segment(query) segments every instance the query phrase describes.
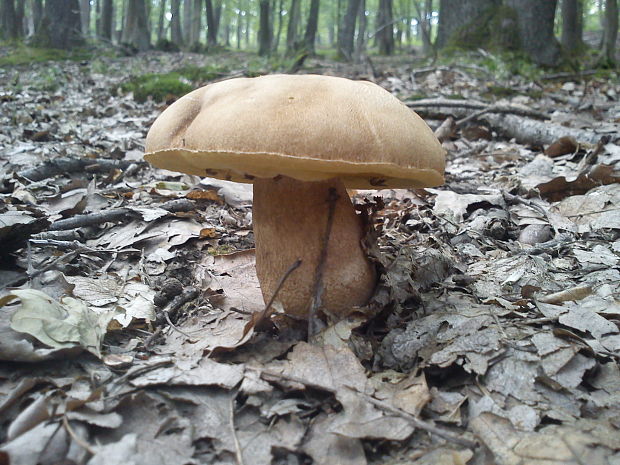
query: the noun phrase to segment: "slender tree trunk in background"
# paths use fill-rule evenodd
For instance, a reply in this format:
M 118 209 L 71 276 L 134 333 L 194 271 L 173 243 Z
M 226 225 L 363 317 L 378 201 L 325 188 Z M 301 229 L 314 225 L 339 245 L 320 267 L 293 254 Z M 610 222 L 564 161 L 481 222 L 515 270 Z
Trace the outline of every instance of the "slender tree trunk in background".
M 604 27 L 602 47 L 600 58 L 600 63 L 605 66 L 614 67 L 616 63 L 615 54 L 615 49 L 618 32 L 618 4 L 617 0 L 605 0 L 604 23 Z
M 580 12 L 578 7 L 581 0 L 562 0 L 561 8 L 562 18 L 562 26 L 561 43 L 564 50 L 571 55 L 577 54 L 581 48 L 582 40 L 581 31 L 579 27 L 581 23 L 579 16 Z
M 272 41 L 271 32 L 272 32 L 270 22 L 270 4 L 269 0 L 260 0 L 258 40 L 258 54 L 261 56 L 266 56 L 270 54 Z
M 231 27 L 230 22 L 226 22 L 224 28 L 223 27 L 224 42 L 226 47 L 231 47 L 231 42 L 230 38 L 231 34 Z
M 342 23 L 339 28 L 338 41 L 338 54 L 340 58 L 349 61 L 351 61 L 353 57 L 356 20 L 360 5 L 360 0 L 348 0 L 346 12 L 342 19 Z
M 213 47 L 217 45 L 217 22 L 216 13 L 213 7 L 212 0 L 206 0 L 206 9 L 207 31 L 207 47 Z
M 33 29 L 32 33 L 35 34 L 38 29 L 40 23 L 43 15 L 43 0 L 33 0 L 31 6 L 32 9 Z
M 81 32 L 81 20 L 78 0 L 46 0 L 42 18 L 37 33 L 33 39 L 33 43 L 35 46 L 56 48 L 68 50 L 83 44 L 83 38 Z
M 90 35 L 90 17 L 91 11 L 90 0 L 80 0 L 80 8 L 81 28 L 82 34 L 86 37 Z
M 241 10 L 239 8 L 237 15 L 237 24 L 236 33 L 237 49 L 240 50 L 241 48 L 242 33 L 243 23 L 242 24 L 243 17 L 241 13 Z
M 1 0 L 0 7 L 0 18 L 1 22 L 0 27 L 0 38 L 9 40 L 19 38 L 19 26 L 17 22 L 17 17 L 15 7 L 14 0 Z
M 191 39 L 188 44 L 191 47 L 195 47 L 199 46 L 200 40 L 202 10 L 202 0 L 193 0 L 192 5 L 193 8 L 191 20 L 191 30 L 190 37 Z
M 421 29 L 422 50 L 423 56 L 429 56 L 433 52 L 433 48 L 431 39 L 432 35 L 432 22 L 431 20 L 433 8 L 433 0 L 425 0 L 420 20 L 418 27 L 422 28 Z
M 300 0 L 291 0 L 291 6 L 288 15 L 287 35 L 286 50 L 286 55 L 293 55 L 296 53 L 297 43 L 297 32 L 300 18 L 301 14 L 301 5 Z
M 23 37 L 27 31 L 27 27 L 25 11 L 25 0 L 21 0 L 17 2 L 15 9 L 16 19 L 18 30 L 18 37 Z
M 127 6 L 125 26 L 123 31 L 122 42 L 130 45 L 140 51 L 147 51 L 150 47 L 150 36 L 148 28 L 147 11 L 145 0 L 128 0 Z
M 245 32 L 244 36 L 245 42 L 245 47 L 248 48 L 250 43 L 251 20 L 251 16 L 249 11 L 247 11 L 245 17 Z
M 96 0 L 95 3 L 95 36 L 97 37 L 101 37 L 101 0 Z
M 279 0 L 278 13 L 278 18 L 277 16 L 278 22 L 277 31 L 274 38 L 274 43 L 272 48 L 273 52 L 277 53 L 279 46 L 281 35 L 282 35 L 283 23 L 284 0 Z
M 536 63 L 540 65 L 553 66 L 557 64 L 560 58 L 560 46 L 554 35 L 554 23 L 557 0 L 506 0 L 506 5 L 512 7 L 517 15 L 517 25 L 519 32 L 519 39 L 522 50 Z
M 101 36 L 109 40 L 113 39 L 112 38 L 112 33 L 113 29 L 112 25 L 113 11 L 113 4 L 112 0 L 103 0 L 101 12 Z
M 160 7 L 158 19 L 157 42 L 161 41 L 164 37 L 164 22 L 166 10 L 166 0 L 160 0 Z
M 171 0 L 171 40 L 176 46 L 183 47 L 183 38 L 181 26 L 181 17 L 180 10 L 181 0 Z
M 378 9 L 376 25 L 377 31 L 376 36 L 380 54 L 387 55 L 391 55 L 394 51 L 393 15 L 392 10 L 392 0 L 379 0 L 379 9 Z
M 183 5 L 183 27 L 182 27 L 184 42 L 186 46 L 190 46 L 192 42 L 191 30 L 192 20 L 192 0 L 184 0 Z
M 361 0 L 359 10 L 359 24 L 356 44 L 355 51 L 355 62 L 359 63 L 363 54 L 365 53 L 366 45 L 367 34 L 366 29 L 367 29 L 366 4 L 366 0 Z
M 304 39 L 305 44 L 305 48 L 310 55 L 315 55 L 315 44 L 319 18 L 320 0 L 311 0 L 308 18 L 306 28 Z

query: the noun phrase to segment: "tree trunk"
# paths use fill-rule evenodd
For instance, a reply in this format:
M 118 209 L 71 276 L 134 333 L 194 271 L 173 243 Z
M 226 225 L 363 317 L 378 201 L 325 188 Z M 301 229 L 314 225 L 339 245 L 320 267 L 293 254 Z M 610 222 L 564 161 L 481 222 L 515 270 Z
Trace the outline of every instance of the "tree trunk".
M 90 0 L 80 0 L 80 9 L 81 27 L 81 31 L 84 36 L 90 36 L 90 17 L 91 11 Z
M 181 19 L 180 10 L 181 0 L 171 0 L 171 41 L 176 45 L 180 47 L 183 46 L 183 38 L 181 26 Z
M 513 8 L 517 15 L 517 25 L 519 33 L 520 48 L 537 64 L 547 66 L 553 66 L 557 64 L 560 58 L 560 46 L 554 35 L 554 23 L 557 0 L 506 0 L 506 5 Z
M 284 4 L 284 0 L 279 0 L 278 13 L 278 24 L 277 31 L 274 38 L 274 42 L 272 48 L 273 52 L 277 53 L 282 33 L 283 25 L 283 16 Z
M 319 18 L 320 0 L 311 0 L 307 24 L 304 38 L 305 46 L 306 51 L 311 55 L 315 55 L 315 44 Z
M 83 44 L 83 38 L 81 32 L 81 22 L 79 5 L 78 0 L 47 0 L 45 6 L 42 18 L 36 35 L 33 40 L 33 45 L 43 47 L 48 47 L 68 50 Z
M 158 42 L 162 40 L 164 37 L 164 22 L 166 10 L 166 0 L 160 0 L 160 7 L 158 19 L 158 23 L 157 40 Z
M 380 53 L 386 55 L 391 55 L 394 50 L 393 18 L 392 7 L 392 0 L 379 0 L 379 6 L 376 23 L 377 31 L 376 36 Z
M 287 55 L 294 55 L 297 50 L 297 33 L 301 10 L 300 12 L 301 7 L 300 0 L 291 0 L 291 5 L 289 13 L 288 23 L 287 28 L 287 36 L 286 51 Z
M 1 22 L 0 27 L 0 37 L 3 39 L 10 40 L 18 38 L 19 36 L 20 25 L 18 24 L 18 20 L 15 8 L 14 0 L 1 0 L 0 7 L 0 18 Z
M 191 19 L 190 40 L 188 44 L 190 48 L 195 48 L 199 47 L 200 43 L 201 22 L 202 10 L 202 0 L 192 0 L 192 7 L 193 9 Z
M 241 13 L 242 13 L 241 9 L 238 9 L 237 15 L 236 34 L 237 50 L 241 49 L 242 29 L 242 20 L 243 18 Z
M 182 28 L 184 40 L 185 45 L 190 46 L 192 42 L 191 30 L 192 28 L 192 4 L 193 0 L 184 0 L 183 5 L 183 26 Z
M 366 33 L 367 23 L 367 19 L 365 10 L 366 8 L 366 0 L 361 0 L 358 15 L 359 13 L 359 25 L 357 38 L 355 52 L 355 62 L 360 63 L 362 55 L 365 51 L 366 47 L 367 31 Z
M 259 24 L 258 37 L 258 43 L 259 49 L 258 54 L 261 56 L 265 56 L 269 55 L 271 51 L 272 33 L 270 22 L 270 4 L 269 0 L 260 0 Z
M 431 42 L 432 32 L 432 20 L 431 22 L 433 7 L 433 0 L 425 0 L 424 4 L 424 8 L 421 15 L 423 17 L 419 19 L 419 26 L 421 30 L 422 50 L 423 55 L 426 56 L 430 55 L 433 51 L 432 40 Z
M 214 10 L 212 0 L 206 0 L 206 9 L 207 31 L 207 47 L 213 47 L 217 45 L 217 21 L 216 13 Z
M 113 29 L 112 26 L 113 8 L 113 4 L 112 0 L 103 0 L 101 12 L 101 36 L 109 40 L 113 39 L 112 38 L 112 33 Z
M 501 0 L 440 0 L 438 30 L 436 42 L 438 47 L 445 47 L 458 30 L 465 27 L 470 23 L 474 23 L 492 8 L 500 6 Z
M 244 34 L 246 48 L 248 48 L 250 43 L 250 39 L 251 33 L 250 35 L 251 27 L 251 15 L 249 11 L 247 11 L 245 17 L 245 36 Z
M 615 55 L 615 47 L 618 34 L 618 5 L 617 0 L 606 0 L 605 4 L 604 19 L 604 28 L 602 48 L 599 62 L 604 66 L 614 67 L 616 62 Z
M 348 0 L 346 13 L 342 19 L 342 23 L 339 28 L 338 41 L 338 54 L 340 58 L 351 62 L 354 49 L 354 41 L 356 21 L 360 5 L 360 0 Z
M 32 11 L 33 29 L 32 34 L 36 34 L 43 16 L 43 0 L 33 0 L 31 5 Z
M 531 60 L 540 65 L 554 66 L 560 58 L 560 46 L 554 35 L 554 22 L 557 0 L 504 0 L 503 6 L 501 0 L 440 0 L 440 10 L 437 43 L 440 47 L 451 45 L 468 48 L 486 48 L 520 50 L 529 56 Z
M 128 0 L 127 7 L 125 25 L 122 36 L 122 42 L 126 44 L 130 45 L 139 51 L 147 51 L 150 47 L 150 36 L 148 28 L 147 15 L 145 0 Z
M 563 49 L 570 55 L 576 55 L 581 48 L 582 35 L 581 35 L 579 15 L 580 12 L 578 6 L 580 0 L 562 0 L 562 6 L 561 10 L 562 14 L 562 28 L 561 41 Z

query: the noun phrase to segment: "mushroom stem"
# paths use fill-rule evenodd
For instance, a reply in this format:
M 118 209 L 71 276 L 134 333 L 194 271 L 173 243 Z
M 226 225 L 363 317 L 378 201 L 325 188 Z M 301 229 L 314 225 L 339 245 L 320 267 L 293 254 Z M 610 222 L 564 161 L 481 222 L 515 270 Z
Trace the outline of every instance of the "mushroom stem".
M 321 308 L 323 312 L 339 318 L 346 316 L 354 307 L 366 304 L 374 289 L 376 281 L 375 270 L 363 250 L 360 242 L 363 236 L 362 223 L 351 202 L 344 185 L 338 178 L 316 182 L 305 182 L 285 177 L 265 179 L 255 179 L 254 184 L 253 222 L 256 245 L 256 269 L 264 299 L 269 302 L 281 277 L 296 259 L 302 259 L 302 264 L 286 281 L 280 290 L 277 297 L 288 314 L 307 318 L 314 297 L 317 272 L 322 267 L 322 285 Z M 333 219 L 330 233 L 326 235 L 331 201 Z M 322 257 L 326 236 L 328 236 L 326 254 Z

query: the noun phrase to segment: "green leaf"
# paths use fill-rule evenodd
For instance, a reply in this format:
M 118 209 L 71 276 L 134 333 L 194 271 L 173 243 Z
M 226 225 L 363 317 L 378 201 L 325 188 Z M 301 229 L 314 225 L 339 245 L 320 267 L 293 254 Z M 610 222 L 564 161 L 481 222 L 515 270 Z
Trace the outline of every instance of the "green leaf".
M 15 331 L 31 335 L 47 346 L 58 349 L 73 347 L 79 345 L 96 356 L 101 358 L 100 347 L 110 321 L 117 312 L 109 311 L 99 313 L 92 310 L 80 300 L 68 297 L 62 298 L 60 302 L 53 299 L 43 292 L 33 289 L 15 290 L 0 300 L 0 307 L 16 299 L 20 300 L 21 304 L 12 316 L 11 321 L 11 328 Z

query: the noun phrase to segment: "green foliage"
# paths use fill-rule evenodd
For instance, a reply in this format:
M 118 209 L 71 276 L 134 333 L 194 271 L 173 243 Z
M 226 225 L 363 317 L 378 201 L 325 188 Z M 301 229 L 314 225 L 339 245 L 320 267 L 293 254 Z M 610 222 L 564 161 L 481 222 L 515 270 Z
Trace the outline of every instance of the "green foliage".
M 81 61 L 89 59 L 92 55 L 92 51 L 85 48 L 74 49 L 70 51 L 57 49 L 29 47 L 22 43 L 13 43 L 8 47 L 3 47 L 9 44 L 0 44 L 6 53 L 0 55 L 0 67 L 6 67 L 24 65 L 43 62 L 54 61 L 63 61 L 67 60 L 76 61 Z
M 146 74 L 132 78 L 127 82 L 123 83 L 120 87 L 123 92 L 133 92 L 134 99 L 139 102 L 144 102 L 150 97 L 157 101 L 163 101 L 172 96 L 178 97 L 190 92 L 194 88 L 188 79 L 176 72 L 162 74 Z
M 172 96 L 179 97 L 204 84 L 225 75 L 226 69 L 213 66 L 200 67 L 194 66 L 185 66 L 168 73 L 155 74 L 155 73 L 136 76 L 121 85 L 120 88 L 123 92 L 133 92 L 135 100 L 139 102 L 145 102 L 149 97 L 156 101 L 163 101 Z

